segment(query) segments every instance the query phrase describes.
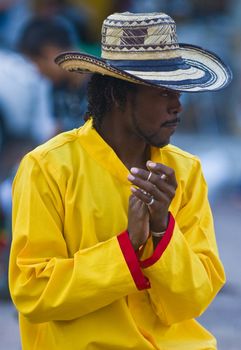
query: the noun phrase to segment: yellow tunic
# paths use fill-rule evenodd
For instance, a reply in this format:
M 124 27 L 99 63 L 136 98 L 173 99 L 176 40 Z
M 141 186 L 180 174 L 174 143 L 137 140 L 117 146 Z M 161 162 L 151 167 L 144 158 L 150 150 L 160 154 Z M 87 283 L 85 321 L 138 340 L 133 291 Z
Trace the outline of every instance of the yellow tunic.
M 128 200 L 131 185 L 127 179 L 128 171 L 114 152 L 103 140 L 88 121 L 83 127 L 60 135 L 34 150 L 23 159 L 15 179 L 13 189 L 13 240 L 10 259 L 10 288 L 12 297 L 20 315 L 20 328 L 23 350 L 123 350 L 127 349 L 150 350 L 201 350 L 216 349 L 216 339 L 193 319 L 206 309 L 225 281 L 224 271 L 218 255 L 210 210 L 207 198 L 207 187 L 202 174 L 199 159 L 171 145 L 161 149 L 152 148 L 152 159 L 175 169 L 178 186 L 176 194 L 170 208 L 172 221 L 164 237 L 153 253 L 151 240 L 147 243 L 141 263 L 132 249 L 126 233 Z

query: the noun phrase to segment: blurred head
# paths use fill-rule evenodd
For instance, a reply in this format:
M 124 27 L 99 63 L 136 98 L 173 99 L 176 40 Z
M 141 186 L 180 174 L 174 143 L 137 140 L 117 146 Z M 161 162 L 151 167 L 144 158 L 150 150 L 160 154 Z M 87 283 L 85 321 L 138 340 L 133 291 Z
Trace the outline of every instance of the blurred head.
M 69 79 L 70 74 L 65 72 L 54 63 L 54 58 L 61 52 L 75 49 L 78 45 L 78 39 L 73 27 L 66 19 L 58 16 L 52 17 L 34 17 L 26 24 L 21 33 L 17 44 L 18 50 L 35 63 L 38 67 L 41 73 L 53 81 L 54 84 L 60 84 L 61 82 Z

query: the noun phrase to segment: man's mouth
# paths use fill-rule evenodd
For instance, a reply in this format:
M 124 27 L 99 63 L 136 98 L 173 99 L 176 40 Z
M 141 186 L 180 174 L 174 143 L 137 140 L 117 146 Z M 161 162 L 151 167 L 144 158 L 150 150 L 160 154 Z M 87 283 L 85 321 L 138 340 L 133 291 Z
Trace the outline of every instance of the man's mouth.
M 169 121 L 164 122 L 161 126 L 162 127 L 173 127 L 177 126 L 180 122 L 181 121 L 179 117 L 176 118 Z

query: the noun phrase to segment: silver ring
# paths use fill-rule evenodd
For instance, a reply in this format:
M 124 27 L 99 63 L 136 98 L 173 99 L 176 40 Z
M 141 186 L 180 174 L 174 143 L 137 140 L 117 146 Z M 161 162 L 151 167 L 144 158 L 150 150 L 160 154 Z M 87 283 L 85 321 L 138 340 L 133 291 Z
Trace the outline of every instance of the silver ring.
M 167 179 L 167 175 L 163 173 L 160 177 L 162 180 L 166 180 Z
M 145 190 L 141 189 L 140 190 L 144 195 L 148 195 L 148 194 Z
M 151 170 L 149 173 L 146 181 L 149 181 L 152 175 L 152 174 Z
M 150 200 L 150 202 L 146 203 L 147 206 L 151 206 L 154 202 L 155 201 L 153 195 Z

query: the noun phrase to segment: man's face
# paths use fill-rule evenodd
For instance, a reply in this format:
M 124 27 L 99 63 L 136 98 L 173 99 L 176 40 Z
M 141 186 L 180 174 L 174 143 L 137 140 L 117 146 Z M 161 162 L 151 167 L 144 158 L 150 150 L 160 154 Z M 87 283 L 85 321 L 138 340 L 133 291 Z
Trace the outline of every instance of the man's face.
M 39 69 L 42 74 L 50 79 L 53 83 L 55 85 L 61 84 L 61 83 L 66 81 L 72 77 L 70 73 L 64 70 L 57 65 L 54 60 L 57 55 L 61 53 L 65 49 L 52 45 L 47 45 L 42 48 L 42 50 L 41 55 L 38 56 L 33 59 L 37 65 Z
M 132 133 L 141 138 L 148 144 L 158 147 L 162 147 L 168 144 L 171 136 L 175 131 L 180 120 L 178 116 L 182 109 L 180 101 L 180 95 L 179 93 L 163 90 L 159 88 L 138 85 L 136 93 L 128 95 L 129 108 L 129 126 L 131 129 Z

